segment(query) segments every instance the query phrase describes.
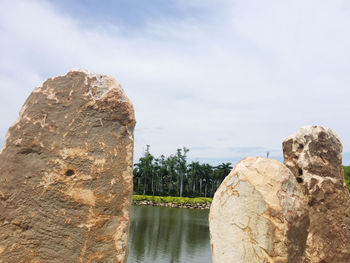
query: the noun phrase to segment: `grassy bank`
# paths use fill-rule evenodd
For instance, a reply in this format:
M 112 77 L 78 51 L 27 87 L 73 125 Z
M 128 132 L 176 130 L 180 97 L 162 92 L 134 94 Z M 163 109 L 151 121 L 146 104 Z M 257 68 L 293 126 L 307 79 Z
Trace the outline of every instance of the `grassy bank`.
M 212 198 L 199 197 L 195 198 L 180 197 L 166 196 L 158 196 L 138 195 L 133 195 L 132 198 L 134 202 L 137 201 L 148 201 L 156 203 L 164 203 L 183 204 L 203 204 L 210 203 L 212 202 Z

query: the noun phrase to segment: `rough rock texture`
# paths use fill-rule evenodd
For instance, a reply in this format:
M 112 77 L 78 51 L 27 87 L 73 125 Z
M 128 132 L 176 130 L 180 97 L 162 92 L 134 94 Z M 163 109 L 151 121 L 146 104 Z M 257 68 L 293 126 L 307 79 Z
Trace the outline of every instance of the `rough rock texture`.
M 255 157 L 249 157 L 237 163 L 231 172 L 225 179 L 215 194 L 210 210 L 209 221 L 210 227 L 212 258 L 214 263 L 219 263 L 290 262 L 304 262 L 304 253 L 308 231 L 309 219 L 307 212 L 305 198 L 295 178 L 288 168 L 275 160 Z
M 288 137 L 283 141 L 284 163 L 294 174 L 308 198 L 308 206 L 310 217 L 310 231 L 307 242 L 308 247 L 306 251 L 307 262 L 338 263 L 345 263 L 350 262 L 350 196 L 345 186 L 342 165 L 342 155 L 341 157 L 342 146 L 340 141 L 334 132 L 328 128 L 316 126 L 301 127 L 296 134 Z
M 132 189 L 133 131 L 135 124 L 133 108 L 120 86 L 115 80 L 110 77 L 78 70 L 69 72 L 64 76 L 51 78 L 35 89 L 25 103 L 15 124 L 9 129 L 5 143 L 0 155 L 0 263 L 97 262 L 126 262 L 128 252 L 127 248 L 129 219 Z

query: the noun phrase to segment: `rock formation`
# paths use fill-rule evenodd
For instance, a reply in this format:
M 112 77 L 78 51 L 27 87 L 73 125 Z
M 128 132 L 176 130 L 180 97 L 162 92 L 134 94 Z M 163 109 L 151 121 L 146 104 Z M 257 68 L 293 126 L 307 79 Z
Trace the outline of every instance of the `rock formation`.
M 344 176 L 342 166 L 342 146 L 340 141 L 334 132 L 330 129 L 317 126 L 308 126 L 300 128 L 297 133 L 286 138 L 283 142 L 284 163 L 293 173 L 302 187 L 308 199 L 308 207 L 310 218 L 310 232 L 308 236 L 306 254 L 308 262 L 327 263 L 343 263 L 350 262 L 350 195 L 344 184 Z
M 249 157 L 237 163 L 231 172 L 225 179 L 215 194 L 210 211 L 209 219 L 211 239 L 211 246 L 213 263 L 280 262 L 303 262 L 309 223 L 309 219 L 306 207 L 306 200 L 295 178 L 288 168 L 275 160 L 255 157 Z
M 126 262 L 128 252 L 127 248 L 132 186 L 133 136 L 135 122 L 133 108 L 119 84 L 111 77 L 77 70 L 58 77 L 50 78 L 34 90 L 25 103 L 15 124 L 9 129 L 4 146 L 0 154 L 0 263 L 101 262 Z

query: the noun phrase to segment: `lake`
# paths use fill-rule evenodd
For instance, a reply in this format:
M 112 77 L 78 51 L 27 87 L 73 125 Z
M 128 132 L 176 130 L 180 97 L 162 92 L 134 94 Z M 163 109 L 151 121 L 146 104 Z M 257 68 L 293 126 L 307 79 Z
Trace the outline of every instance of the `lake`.
M 137 206 L 133 205 L 131 213 L 131 218 L 128 263 L 189 263 L 211 263 L 208 216 L 209 210 L 190 209 L 146 206 Z

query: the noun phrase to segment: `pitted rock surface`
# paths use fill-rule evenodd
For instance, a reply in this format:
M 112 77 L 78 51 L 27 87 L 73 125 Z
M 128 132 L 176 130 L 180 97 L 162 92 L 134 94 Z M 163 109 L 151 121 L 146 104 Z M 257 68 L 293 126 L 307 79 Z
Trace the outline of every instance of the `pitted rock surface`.
M 249 157 L 237 163 L 231 172 L 225 179 L 216 192 L 210 210 L 209 220 L 211 240 L 211 246 L 213 263 L 246 262 L 252 263 L 257 262 L 304 262 L 304 254 L 308 232 L 309 220 L 308 213 L 306 209 L 306 200 L 295 178 L 288 168 L 275 160 L 255 157 Z
M 350 195 L 344 183 L 344 173 L 342 167 L 342 146 L 340 141 L 335 133 L 331 129 L 318 126 L 307 126 L 299 129 L 297 133 L 286 138 L 283 142 L 284 163 L 293 173 L 302 187 L 308 199 L 308 206 L 310 217 L 310 232 L 307 241 L 306 262 L 339 263 L 350 262 Z
M 135 123 L 133 107 L 120 86 L 113 78 L 76 69 L 63 76 L 51 78 L 35 89 L 25 103 L 16 122 L 8 131 L 5 143 L 0 154 L 0 263 L 100 262 L 126 262 L 132 187 L 133 133 Z

